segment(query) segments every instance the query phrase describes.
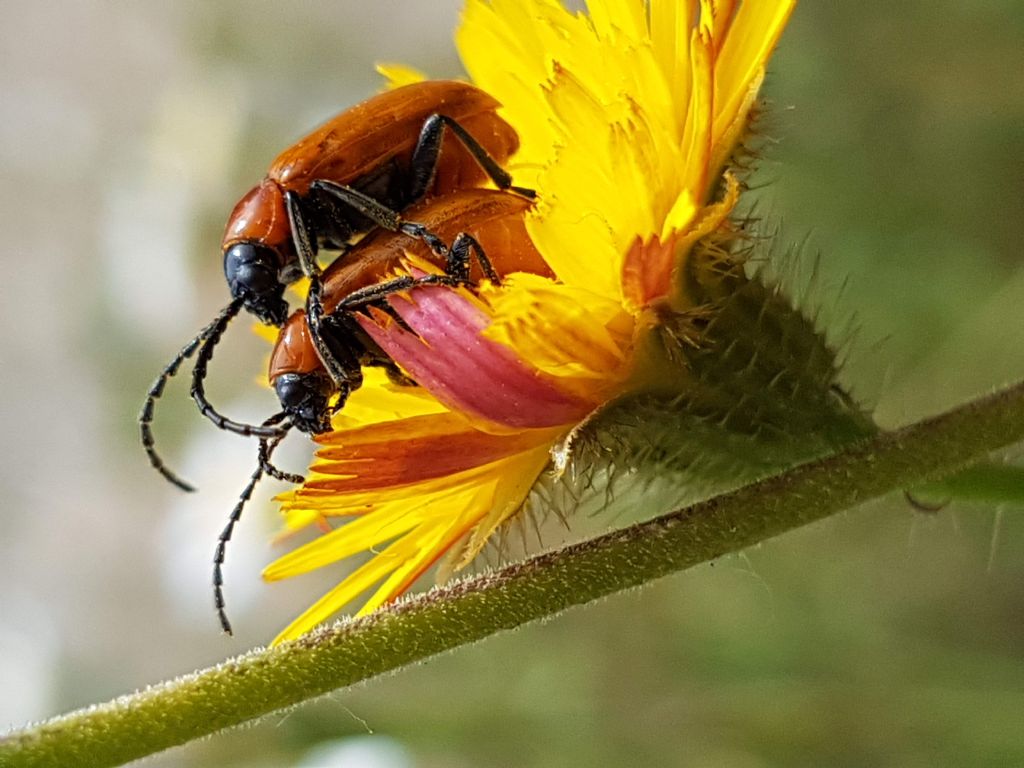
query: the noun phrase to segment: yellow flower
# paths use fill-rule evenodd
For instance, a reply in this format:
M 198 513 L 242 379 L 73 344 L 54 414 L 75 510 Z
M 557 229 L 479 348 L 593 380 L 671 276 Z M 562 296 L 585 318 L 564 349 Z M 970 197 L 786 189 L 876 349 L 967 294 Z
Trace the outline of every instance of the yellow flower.
M 522 140 L 513 168 L 517 183 L 537 189 L 540 199 L 526 221 L 528 232 L 557 279 L 519 273 L 474 292 L 431 285 L 390 300 L 402 323 L 379 311 L 361 318 L 363 326 L 421 387 L 394 388 L 381 376 L 370 375 L 324 437 L 304 486 L 281 497 L 288 531 L 337 517 L 353 518 L 272 563 L 263 574 L 269 581 L 298 575 L 365 551 L 373 555 L 285 629 L 276 641 L 297 637 L 375 587 L 358 612 L 364 614 L 395 598 L 444 555 L 449 572 L 469 563 L 499 526 L 519 510 L 530 489 L 577 425 L 596 409 L 623 394 L 655 385 L 645 354 L 647 335 L 663 309 L 688 309 L 675 279 L 693 244 L 726 224 L 741 190 L 728 168 L 764 76 L 765 66 L 796 1 L 590 0 L 587 14 L 567 12 L 556 0 L 468 0 L 456 41 L 473 82 L 496 97 Z M 395 68 L 394 76 L 406 81 L 414 74 Z

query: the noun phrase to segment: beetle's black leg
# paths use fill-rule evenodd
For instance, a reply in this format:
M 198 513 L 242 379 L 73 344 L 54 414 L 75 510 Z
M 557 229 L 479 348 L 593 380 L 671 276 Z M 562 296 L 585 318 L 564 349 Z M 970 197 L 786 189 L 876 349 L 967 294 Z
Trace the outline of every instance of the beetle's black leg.
M 471 284 L 470 277 L 470 254 L 474 252 L 486 277 L 496 283 L 500 284 L 500 278 L 479 242 L 468 233 L 461 233 L 456 238 L 448 255 L 445 275 L 428 274 L 418 277 L 404 276 L 360 289 L 349 294 L 337 305 L 337 309 L 343 311 L 353 311 L 373 305 L 380 304 L 387 296 L 425 285 L 442 285 L 455 286 Z
M 402 276 L 385 282 L 365 287 L 351 293 L 339 302 L 335 311 L 355 311 L 375 304 L 392 294 L 408 290 L 417 285 L 417 278 L 410 276 Z
M 321 271 L 316 261 L 316 238 L 311 236 L 311 229 L 308 219 L 304 216 L 300 199 L 294 192 L 289 191 L 285 193 L 285 204 L 299 262 L 303 273 L 310 281 L 306 307 L 307 318 L 314 342 L 319 352 L 321 344 L 318 340 L 320 322 L 323 315 Z
M 405 276 L 400 277 L 361 289 L 350 294 L 338 304 L 336 311 L 351 312 L 377 304 L 392 294 L 404 292 L 420 286 L 433 285 L 443 285 L 455 287 L 466 283 L 446 274 L 428 274 L 419 277 Z
M 155 449 L 155 441 L 151 428 L 156 402 L 162 395 L 168 380 L 177 374 L 182 363 L 193 355 L 201 343 L 213 330 L 221 315 L 216 318 L 191 339 L 165 367 L 151 385 L 138 418 L 141 441 L 152 466 L 170 482 L 183 490 L 190 492 L 195 491 L 195 487 L 183 480 L 168 468 Z
M 318 250 L 316 235 L 310 219 L 303 213 L 301 200 L 297 194 L 288 190 L 285 194 L 285 204 L 297 256 L 303 275 L 312 279 L 319 276 L 321 271 L 316 260 Z
M 371 197 L 353 188 L 326 180 L 316 180 L 309 185 L 312 191 L 328 195 L 351 207 L 381 227 L 390 231 L 402 233 L 422 241 L 436 253 L 447 259 L 449 250 L 443 241 L 420 223 L 403 220 L 400 214 Z M 291 200 L 285 195 L 293 230 L 295 230 L 297 221 L 301 222 L 301 211 L 296 197 Z M 311 283 L 310 295 L 317 294 L 317 299 L 311 308 L 314 312 L 319 310 L 319 295 L 321 289 L 317 280 Z M 312 278 L 313 272 L 306 272 L 304 267 L 304 272 Z M 311 319 L 315 316 L 310 314 Z
M 344 313 L 335 312 L 326 316 L 319 305 L 315 310 L 312 306 L 313 302 L 319 303 L 319 298 L 311 293 L 307 300 L 307 320 L 311 336 L 316 350 L 328 373 L 338 390 L 338 403 L 344 403 L 351 392 L 362 385 L 361 360 L 363 349 L 359 340 L 360 336 L 358 324 Z
M 302 270 L 310 277 L 311 282 L 306 305 L 307 322 L 314 346 L 328 373 L 338 390 L 338 398 L 335 405 L 335 411 L 347 400 L 348 395 L 362 384 L 361 358 L 362 348 L 358 341 L 358 327 L 342 313 L 332 316 L 325 315 L 322 302 L 322 285 L 319 272 L 309 255 L 314 251 L 307 237 L 304 241 L 296 237 L 296 244 L 300 260 L 305 262 Z M 402 222 L 398 214 L 372 198 L 349 187 L 322 180 L 312 182 L 311 189 L 331 195 L 348 204 L 384 228 L 400 230 Z M 287 192 L 286 203 L 293 232 L 307 231 L 297 196 Z M 439 238 L 429 235 L 440 244 Z
M 287 432 L 288 427 L 274 427 L 267 425 L 257 426 L 234 421 L 220 414 L 209 402 L 205 394 L 204 382 L 214 348 L 219 341 L 231 319 L 237 315 L 243 305 L 243 298 L 234 300 L 221 312 L 208 335 L 203 339 L 193 371 L 191 391 L 191 395 L 201 413 L 221 429 L 245 436 L 253 436 L 270 438 L 281 437 Z
M 351 356 L 343 346 L 340 359 L 328 345 L 325 339 L 326 332 L 325 327 L 331 325 L 330 319 L 325 316 L 321 299 L 321 284 L 317 278 L 311 278 L 310 290 L 307 296 L 306 309 L 306 319 L 313 344 L 328 374 L 340 393 L 339 403 L 346 401 L 349 390 L 347 382 L 349 370 L 348 360 Z
M 470 262 L 471 252 L 475 252 L 477 260 L 486 278 L 496 284 L 500 284 L 501 280 L 481 245 L 476 239 L 467 233 L 460 233 L 455 239 L 449 251 L 446 268 L 446 274 L 466 285 L 470 282 Z
M 353 188 L 327 180 L 320 179 L 312 182 L 310 186 L 311 191 L 331 196 L 354 209 L 377 225 L 389 231 L 402 233 L 423 241 L 436 253 L 442 256 L 447 256 L 447 247 L 443 241 L 421 224 L 404 220 L 400 214 L 371 197 Z
M 397 231 L 402 219 L 399 213 L 372 197 L 349 186 L 324 179 L 317 179 L 310 183 L 310 191 L 315 192 L 322 192 L 327 194 L 355 210 L 375 224 L 390 231 Z
M 533 199 L 537 196 L 534 190 L 513 186 L 510 174 L 502 168 L 478 142 L 455 120 L 443 114 L 434 114 L 427 118 L 423 125 L 412 159 L 413 184 L 409 191 L 411 202 L 423 198 L 433 182 L 439 160 L 445 129 L 451 130 L 463 146 L 468 150 L 498 188 L 504 190 L 509 190 L 529 199 Z

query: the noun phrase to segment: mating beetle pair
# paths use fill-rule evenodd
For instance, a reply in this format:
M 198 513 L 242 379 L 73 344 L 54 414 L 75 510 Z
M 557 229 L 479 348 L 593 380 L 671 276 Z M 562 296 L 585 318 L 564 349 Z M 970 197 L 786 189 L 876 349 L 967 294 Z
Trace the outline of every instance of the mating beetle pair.
M 225 275 L 233 300 L 174 357 L 151 386 L 139 418 L 142 442 L 153 466 L 171 482 L 187 491 L 193 488 L 168 469 L 155 450 L 151 426 L 155 402 L 186 359 L 201 350 L 193 373 L 192 394 L 201 412 L 221 428 L 245 435 L 270 438 L 282 435 L 284 427 L 241 424 L 220 415 L 207 401 L 202 383 L 209 360 L 229 322 L 244 308 L 269 325 L 283 326 L 289 311 L 283 296 L 285 287 L 306 272 L 313 280 L 313 302 L 316 306 L 318 275 L 314 257 L 319 246 L 346 250 L 357 236 L 378 227 L 423 241 L 439 254 L 447 254 L 447 245 L 420 222 L 401 216 L 406 209 L 424 199 L 440 198 L 456 190 L 478 187 L 486 180 L 529 200 L 534 192 L 516 187 L 501 166 L 518 147 L 518 135 L 497 113 L 498 103 L 484 92 L 461 81 L 426 81 L 383 93 L 339 114 L 279 155 L 263 180 L 241 199 L 230 215 L 222 243 Z M 347 253 L 338 258 L 351 265 L 360 257 Z M 319 313 L 311 311 L 311 325 L 319 324 Z M 443 141 L 448 130 L 457 141 Z M 323 343 L 317 342 L 320 353 L 328 353 Z
M 296 483 L 303 478 L 278 471 L 269 461 L 275 447 L 291 428 L 314 434 L 330 429 L 330 416 L 362 382 L 362 365 L 384 366 L 397 381 L 405 377 L 361 328 L 353 313 L 382 303 L 390 294 L 425 284 L 466 285 L 481 276 L 497 282 L 502 274 L 520 270 L 551 274 L 528 238 L 523 221 L 535 193 L 515 186 L 502 165 L 518 148 L 518 135 L 497 113 L 498 103 L 485 93 L 463 82 L 421 82 L 384 93 L 341 113 L 279 155 L 263 180 L 234 207 L 223 238 L 224 271 L 233 300 L 177 354 L 152 384 L 139 417 L 142 442 L 153 467 L 184 491 L 193 488 L 167 468 L 155 449 L 151 426 L 155 405 L 167 382 L 198 349 L 190 393 L 202 413 L 223 429 L 260 439 L 259 463 L 218 541 L 214 565 L 215 602 L 224 631 L 231 632 L 224 610 L 221 569 L 226 546 L 248 498 L 264 473 Z M 260 425 L 243 424 L 221 415 L 205 397 L 204 380 L 215 347 L 232 319 L 244 309 L 282 330 L 272 355 L 269 376 L 283 408 Z M 443 268 L 444 274 L 388 279 L 408 250 Z M 289 317 L 284 288 L 303 274 L 311 279 L 306 308 Z M 323 273 L 315 261 L 320 247 L 343 251 Z M 477 276 L 470 267 L 473 255 L 479 265 Z M 480 188 L 489 179 L 499 190 Z M 490 242 L 498 246 L 488 255 Z

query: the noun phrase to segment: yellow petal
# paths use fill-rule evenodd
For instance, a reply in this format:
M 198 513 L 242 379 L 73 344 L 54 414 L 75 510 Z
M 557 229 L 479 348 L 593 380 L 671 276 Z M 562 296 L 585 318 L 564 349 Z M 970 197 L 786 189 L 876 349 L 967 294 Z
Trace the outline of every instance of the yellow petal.
M 490 287 L 481 294 L 491 307 L 492 319 L 484 335 L 509 347 L 539 370 L 559 377 L 564 386 L 592 401 L 598 402 L 608 396 L 608 388 L 628 374 L 630 348 L 633 332 L 632 318 L 619 303 L 581 288 L 564 285 L 536 275 L 516 274 L 506 280 L 500 288 Z
M 336 430 L 386 422 L 409 417 L 448 412 L 445 407 L 421 388 L 413 386 L 403 386 L 392 383 L 381 368 L 364 368 L 364 385 L 351 394 L 343 409 L 331 421 Z
M 375 70 L 386 79 L 385 87 L 388 91 L 407 85 L 421 82 L 427 79 L 427 75 L 420 70 L 400 63 L 386 62 L 377 63 Z
M 716 64 L 716 107 L 715 135 L 720 138 L 732 124 L 749 108 L 751 101 L 751 86 L 761 80 L 766 62 L 777 42 L 795 5 L 795 0 L 775 0 L 771 2 L 752 2 L 748 0 L 742 3 L 730 26 Z
M 430 519 L 450 517 L 452 510 L 464 509 L 475 492 L 474 481 L 488 472 L 478 469 L 462 476 L 449 478 L 440 490 L 428 493 L 419 488 L 415 494 L 397 497 L 394 493 L 389 500 L 376 504 L 372 512 L 345 524 L 279 558 L 263 570 L 263 578 L 270 582 L 302 574 L 364 551 L 371 551 L 379 545 L 408 532 Z
M 497 529 L 519 510 L 537 477 L 550 459 L 548 445 L 542 445 L 539 449 L 522 453 L 518 456 L 510 458 L 502 468 L 504 482 L 494 484 L 493 492 L 487 504 L 488 512 L 476 522 L 467 545 L 455 566 L 456 570 L 466 567 L 479 553 Z
M 681 231 L 688 227 L 695 212 L 695 203 L 702 204 L 708 185 L 709 162 L 712 154 L 712 130 L 715 105 L 713 100 L 714 96 L 713 45 L 709 31 L 705 29 L 695 29 L 691 41 L 691 96 L 682 144 L 684 156 L 688 159 L 681 181 L 684 194 L 680 194 L 679 201 L 667 214 L 660 233 L 663 238 L 667 237 L 674 231 Z
M 366 613 L 397 596 L 445 552 L 474 528 L 482 532 L 471 537 L 474 555 L 494 530 L 518 510 L 548 458 L 548 449 L 556 437 L 550 430 L 537 435 L 538 442 L 529 449 L 484 466 L 429 483 L 430 489 L 423 486 L 384 490 L 381 501 L 373 511 L 282 557 L 265 570 L 264 578 L 273 580 L 297 575 L 364 551 L 375 551 L 373 557 L 325 595 L 286 628 L 274 643 L 295 637 L 325 620 L 380 581 L 385 580 L 358 613 Z M 379 546 L 389 541 L 385 549 L 378 551 Z

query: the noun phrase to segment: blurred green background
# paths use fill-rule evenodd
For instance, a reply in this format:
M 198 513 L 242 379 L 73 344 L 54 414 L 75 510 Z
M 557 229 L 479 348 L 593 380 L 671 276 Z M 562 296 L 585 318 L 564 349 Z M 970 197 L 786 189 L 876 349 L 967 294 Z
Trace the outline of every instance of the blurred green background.
M 216 431 L 193 414 L 185 385 L 170 389 L 155 427 L 167 457 L 202 489 L 185 498 L 154 475 L 136 444 L 134 416 L 149 380 L 166 358 L 225 301 L 217 242 L 227 213 L 276 152 L 323 119 L 376 89 L 373 61 L 405 61 L 442 77 L 460 73 L 450 40 L 458 2 L 139 3 L 8 3 L 0 33 L 0 160 L 3 170 L 3 433 L 0 437 L 0 730 L 93 702 L 217 661 L 266 640 L 337 574 L 265 586 L 257 573 L 276 554 L 266 542 L 275 525 L 268 487 L 252 506 L 228 556 L 228 601 L 239 634 L 219 636 L 208 587 L 212 544 L 253 462 L 250 447 Z M 1024 765 L 1024 523 L 1020 509 L 953 507 L 929 517 L 895 496 L 661 583 L 474 646 L 239 731 L 157 757 L 152 766 L 527 766 Z M 844 378 L 887 427 L 905 423 L 1024 376 L 1024 226 L 1024 6 L 1018 1 L 884 3 L 800 5 L 771 67 L 766 95 L 775 106 L 764 129 L 773 139 L 759 173 L 758 209 L 781 222 L 783 237 L 821 259 L 812 300 L 827 320 L 858 329 L 835 333 L 850 355 Z M 211 394 L 225 409 L 250 419 L 269 412 L 274 397 L 255 386 L 265 350 L 238 328 L 220 351 Z M 301 468 L 309 446 L 297 439 L 283 462 Z M 576 534 L 613 524 L 588 519 Z

